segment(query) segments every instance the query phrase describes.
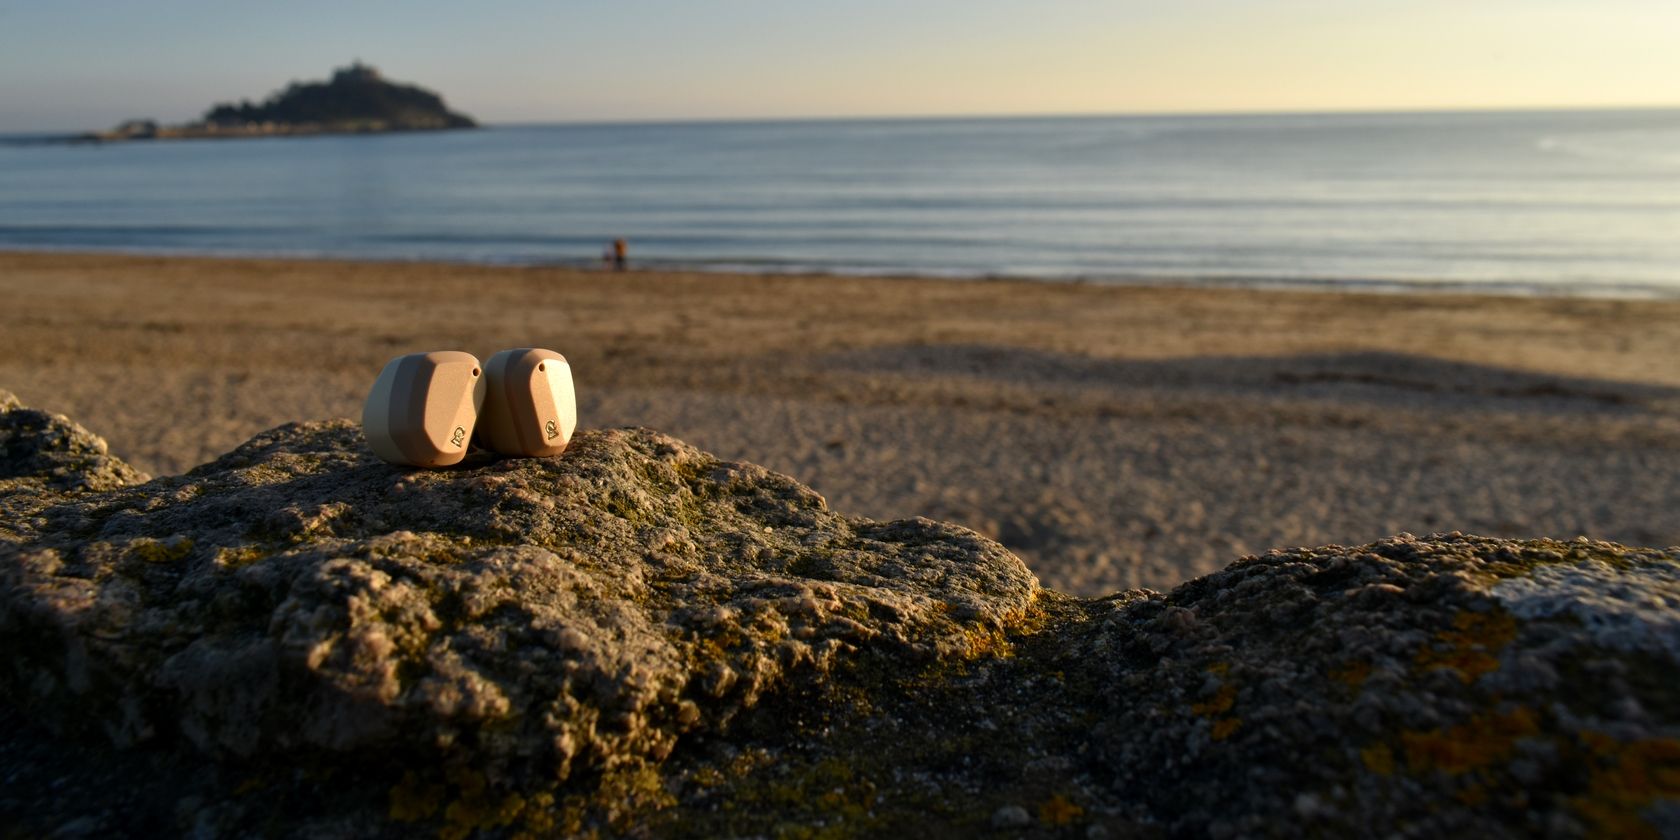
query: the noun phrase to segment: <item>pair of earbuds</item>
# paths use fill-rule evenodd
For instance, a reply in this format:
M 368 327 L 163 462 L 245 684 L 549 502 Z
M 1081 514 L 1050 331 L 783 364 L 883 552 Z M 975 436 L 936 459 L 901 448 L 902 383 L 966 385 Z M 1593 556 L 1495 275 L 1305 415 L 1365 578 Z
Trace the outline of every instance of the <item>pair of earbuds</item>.
M 476 356 L 460 351 L 439 351 L 404 355 L 390 361 L 382 370 L 365 403 L 362 420 L 364 433 L 374 453 L 391 464 L 421 467 L 447 467 L 463 460 L 471 442 L 503 455 L 539 457 L 557 455 L 565 449 L 576 426 L 576 405 L 570 366 L 560 353 L 538 348 L 503 350 L 481 365 Z

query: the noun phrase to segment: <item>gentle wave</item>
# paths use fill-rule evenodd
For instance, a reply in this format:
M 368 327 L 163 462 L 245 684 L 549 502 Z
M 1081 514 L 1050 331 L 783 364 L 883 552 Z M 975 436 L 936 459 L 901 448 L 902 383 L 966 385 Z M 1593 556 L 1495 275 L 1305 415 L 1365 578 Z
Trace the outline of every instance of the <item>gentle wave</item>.
M 819 122 L 526 126 L 449 134 L 111 145 L 0 144 L 0 247 L 595 266 L 606 242 L 625 236 L 638 266 L 720 271 L 781 271 L 981 278 L 1003 276 L 1065 281 L 1472 291 L 1640 297 L 1673 295 L 1680 282 L 1680 111 L 827 121 Z
M 1680 131 L 1645 131 L 1641 132 L 1603 132 L 1541 137 L 1536 146 L 1544 151 L 1568 154 L 1588 159 L 1621 162 L 1639 168 L 1680 169 Z

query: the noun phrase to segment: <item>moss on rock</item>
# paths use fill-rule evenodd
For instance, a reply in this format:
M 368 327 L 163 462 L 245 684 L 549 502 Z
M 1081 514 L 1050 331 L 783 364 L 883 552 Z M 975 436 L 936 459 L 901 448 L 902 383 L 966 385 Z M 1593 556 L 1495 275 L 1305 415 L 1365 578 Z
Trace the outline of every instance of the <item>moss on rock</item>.
M 751 464 L 725 462 L 650 430 L 583 431 L 561 458 L 501 460 L 478 454 L 454 470 L 410 471 L 377 462 L 349 422 L 284 425 L 189 473 L 144 482 L 83 429 L 0 395 L 0 646 L 0 772 L 0 817 L 31 834 L 125 832 L 217 835 L 510 837 L 594 834 L 811 837 L 918 835 L 1230 836 L 1357 833 L 1374 824 L 1412 835 L 1674 835 L 1680 819 L 1680 555 L 1595 542 L 1403 535 L 1364 546 L 1274 550 L 1162 594 L 1138 590 L 1090 600 L 1044 591 L 1011 553 L 966 529 L 922 519 L 883 523 L 838 515 L 810 488 Z

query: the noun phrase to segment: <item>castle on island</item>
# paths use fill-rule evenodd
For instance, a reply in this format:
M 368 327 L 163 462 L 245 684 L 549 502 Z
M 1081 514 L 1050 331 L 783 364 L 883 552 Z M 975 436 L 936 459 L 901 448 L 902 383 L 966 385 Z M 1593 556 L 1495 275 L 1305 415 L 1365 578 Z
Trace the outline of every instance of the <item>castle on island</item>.
M 382 82 L 383 78 L 377 68 L 363 63 L 360 59 L 355 59 L 350 66 L 336 69 L 332 75 L 332 84 L 349 84 Z
M 87 134 L 73 139 L 95 141 L 226 138 L 423 131 L 477 127 L 472 118 L 449 110 L 440 95 L 420 87 L 387 81 L 378 69 L 357 59 L 345 67 L 336 68 L 328 81 L 293 82 L 261 102 L 218 103 L 209 109 L 199 121 L 176 125 L 161 125 L 153 120 L 129 120 L 108 131 Z

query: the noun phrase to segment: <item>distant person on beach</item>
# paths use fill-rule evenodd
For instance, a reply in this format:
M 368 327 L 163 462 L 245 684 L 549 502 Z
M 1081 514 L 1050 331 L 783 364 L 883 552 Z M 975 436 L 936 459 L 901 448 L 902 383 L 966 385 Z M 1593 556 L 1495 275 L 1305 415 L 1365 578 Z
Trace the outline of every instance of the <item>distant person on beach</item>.
M 622 272 L 627 270 L 627 241 L 622 238 L 616 238 L 612 244 L 612 254 L 614 270 Z

